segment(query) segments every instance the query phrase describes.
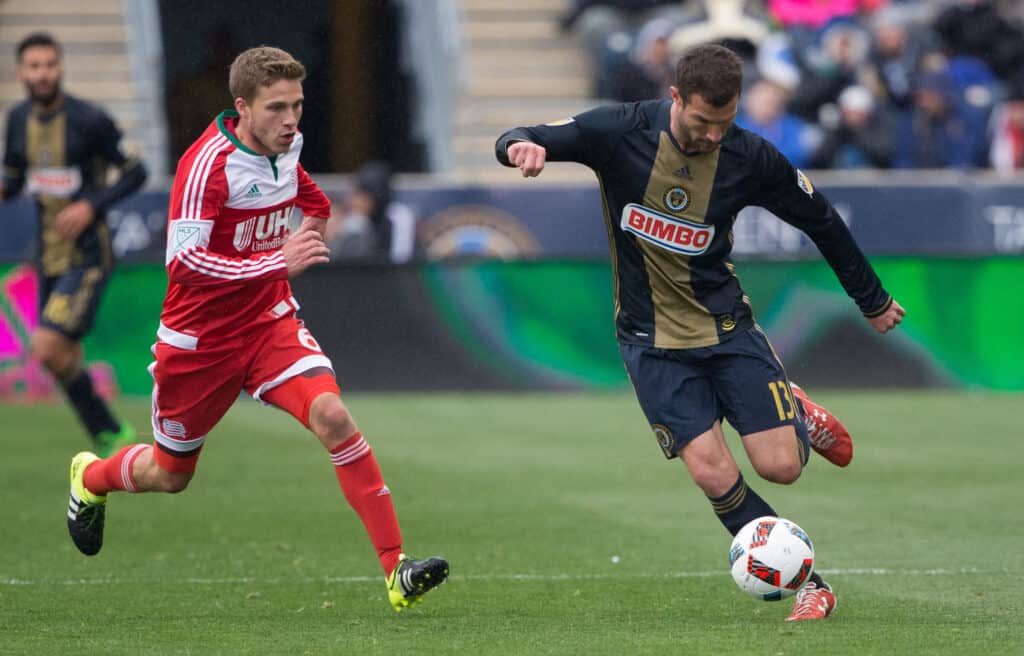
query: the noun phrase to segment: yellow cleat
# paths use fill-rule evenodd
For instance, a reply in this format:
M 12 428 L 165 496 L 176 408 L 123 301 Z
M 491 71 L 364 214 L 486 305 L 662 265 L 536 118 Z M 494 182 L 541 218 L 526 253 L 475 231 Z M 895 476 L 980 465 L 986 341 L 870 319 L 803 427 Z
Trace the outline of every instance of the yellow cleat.
M 95 495 L 84 486 L 84 471 L 91 463 L 100 459 L 96 454 L 89 452 L 80 452 L 72 459 L 70 469 L 70 494 L 67 515 L 69 533 L 76 547 L 85 555 L 96 555 L 102 546 L 105 515 L 106 496 Z
M 449 572 L 448 562 L 444 558 L 434 557 L 419 561 L 401 553 L 399 563 L 386 579 L 389 600 L 393 608 L 398 612 L 421 601 L 424 594 L 443 583 L 447 579 Z

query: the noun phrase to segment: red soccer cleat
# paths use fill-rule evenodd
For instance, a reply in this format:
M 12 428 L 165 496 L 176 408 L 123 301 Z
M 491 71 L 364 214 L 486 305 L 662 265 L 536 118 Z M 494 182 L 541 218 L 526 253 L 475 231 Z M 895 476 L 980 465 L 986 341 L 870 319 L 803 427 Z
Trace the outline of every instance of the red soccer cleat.
M 797 593 L 793 611 L 786 621 L 818 620 L 827 618 L 835 609 L 837 604 L 835 596 L 830 586 L 825 582 L 820 589 L 813 581 L 809 582 Z
M 839 420 L 826 409 L 810 400 L 806 394 L 797 384 L 789 383 L 794 395 L 801 401 L 804 411 L 804 418 L 812 448 L 823 457 L 839 467 L 845 467 L 851 462 L 853 453 L 853 444 L 849 433 Z

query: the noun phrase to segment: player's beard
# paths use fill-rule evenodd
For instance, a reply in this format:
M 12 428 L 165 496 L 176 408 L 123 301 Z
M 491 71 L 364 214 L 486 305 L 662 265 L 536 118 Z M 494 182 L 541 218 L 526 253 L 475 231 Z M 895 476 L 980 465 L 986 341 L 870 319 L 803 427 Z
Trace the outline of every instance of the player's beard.
M 711 152 L 716 149 L 719 145 L 706 139 L 695 139 L 692 131 L 684 124 L 680 122 L 677 126 L 679 133 L 682 138 L 680 145 L 686 152 L 706 154 Z
M 50 106 L 57 100 L 61 93 L 61 85 L 58 80 L 51 88 L 39 83 L 26 83 L 26 88 L 30 98 L 33 102 L 45 106 Z
M 248 123 L 248 131 L 251 136 L 260 146 L 263 151 L 272 155 L 280 155 L 288 151 L 290 146 L 282 149 L 277 139 L 270 130 L 265 131 L 259 130 L 254 120 Z

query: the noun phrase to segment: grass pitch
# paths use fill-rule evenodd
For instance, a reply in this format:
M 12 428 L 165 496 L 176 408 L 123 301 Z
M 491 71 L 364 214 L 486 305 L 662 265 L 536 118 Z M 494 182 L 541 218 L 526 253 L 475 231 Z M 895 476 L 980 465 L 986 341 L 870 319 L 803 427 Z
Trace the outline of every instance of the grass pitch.
M 413 610 L 396 615 L 387 604 L 382 574 L 358 519 L 344 502 L 326 454 L 294 421 L 279 411 L 241 401 L 208 439 L 195 481 L 183 495 L 112 496 L 104 548 L 94 559 L 79 555 L 65 532 L 69 457 L 88 444 L 64 406 L 0 407 L 5 445 L 0 475 L 0 654 L 767 654 L 1024 654 L 1024 535 L 1019 396 L 889 393 L 816 395 L 844 419 L 855 435 L 855 460 L 843 471 L 815 456 L 798 483 L 786 488 L 759 481 L 741 457 L 748 480 L 781 514 L 800 523 L 815 541 L 819 569 L 838 591 L 839 608 L 828 622 L 784 623 L 791 603 L 763 603 L 744 596 L 727 575 L 728 537 L 680 464 L 665 462 L 631 395 L 351 395 L 347 400 L 380 461 L 395 500 L 409 553 L 449 557 L 453 578 Z M 148 400 L 127 400 L 118 407 L 137 426 L 148 426 Z

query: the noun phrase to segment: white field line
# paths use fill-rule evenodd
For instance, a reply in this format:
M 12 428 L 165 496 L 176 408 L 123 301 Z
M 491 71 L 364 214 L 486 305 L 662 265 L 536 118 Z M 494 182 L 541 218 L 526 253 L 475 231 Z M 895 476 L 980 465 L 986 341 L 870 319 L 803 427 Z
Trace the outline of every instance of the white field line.
M 351 584 L 371 582 L 379 582 L 384 576 L 314 577 L 269 578 L 243 577 L 205 578 L 190 577 L 177 581 L 161 581 L 108 578 L 84 579 L 34 579 L 0 578 L 0 586 L 85 585 L 119 585 L 147 583 L 169 583 L 175 585 L 207 585 L 211 586 L 245 584 Z M 673 579 L 725 577 L 729 575 L 728 570 L 718 571 L 700 571 L 648 574 L 618 574 L 612 573 L 590 574 L 505 574 L 453 575 L 448 580 L 457 581 L 565 582 L 603 580 L 668 580 Z M 918 576 L 1004 575 L 1019 574 L 1006 569 L 978 569 L 974 568 L 946 569 L 841 568 L 816 570 L 824 576 Z

